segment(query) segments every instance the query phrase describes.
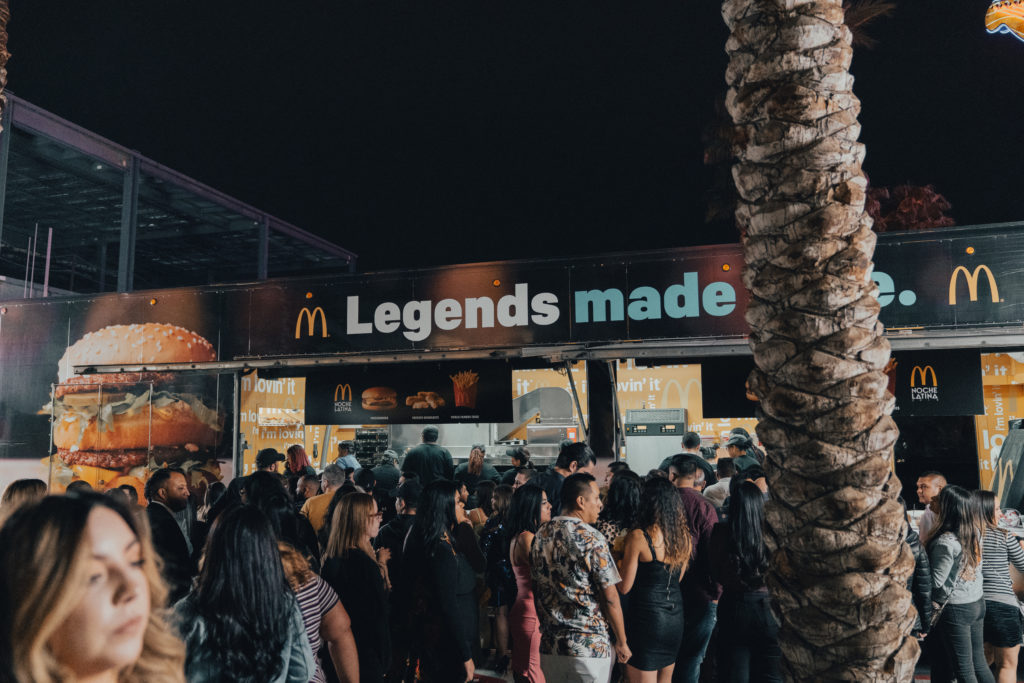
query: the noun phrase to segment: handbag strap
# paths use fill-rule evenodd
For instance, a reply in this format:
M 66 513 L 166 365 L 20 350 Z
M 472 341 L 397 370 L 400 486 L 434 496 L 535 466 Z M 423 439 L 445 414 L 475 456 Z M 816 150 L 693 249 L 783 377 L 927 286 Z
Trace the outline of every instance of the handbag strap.
M 954 581 L 946 595 L 946 599 L 941 604 L 937 603 L 936 613 L 940 613 L 943 610 L 954 592 L 961 587 L 965 580 L 966 571 L 966 563 L 963 561 L 964 557 L 962 551 L 958 556 L 956 561 L 959 565 Z M 932 620 L 937 620 L 937 615 Z

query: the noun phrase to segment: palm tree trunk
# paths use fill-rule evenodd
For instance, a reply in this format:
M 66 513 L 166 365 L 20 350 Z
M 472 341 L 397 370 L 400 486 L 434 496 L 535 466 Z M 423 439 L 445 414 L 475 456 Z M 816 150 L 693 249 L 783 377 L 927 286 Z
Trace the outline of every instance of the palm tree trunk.
M 899 482 L 892 471 L 892 446 L 899 432 L 890 416 L 893 405 L 883 370 L 891 353 L 878 314 L 871 274 L 875 237 L 864 209 L 866 182 L 861 170 L 864 148 L 857 141 L 859 103 L 852 92 L 850 31 L 844 24 L 842 0 L 724 0 L 722 13 L 730 30 L 727 107 L 742 140 L 733 173 L 740 199 L 736 214 L 744 238 L 745 282 L 751 296 L 747 314 L 756 368 L 749 381 L 764 411 L 757 432 L 767 449 L 766 467 L 773 498 L 766 510 L 767 535 L 773 561 L 769 584 L 780 620 L 785 676 L 792 681 L 910 681 L 920 649 L 909 633 L 916 615 L 906 585 L 915 562 L 906 543 Z

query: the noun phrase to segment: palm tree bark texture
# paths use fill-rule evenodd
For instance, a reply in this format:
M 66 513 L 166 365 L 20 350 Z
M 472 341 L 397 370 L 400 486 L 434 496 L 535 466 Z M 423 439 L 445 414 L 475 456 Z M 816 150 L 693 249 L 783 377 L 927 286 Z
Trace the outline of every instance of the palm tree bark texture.
M 779 620 L 784 676 L 793 681 L 910 681 L 920 649 L 909 634 L 916 614 L 906 584 L 915 562 L 906 542 L 899 481 L 892 470 L 892 447 L 899 433 L 890 415 L 894 404 L 883 370 L 890 356 L 870 275 L 876 238 L 865 210 L 866 180 L 861 169 L 864 153 L 857 117 L 860 105 L 852 91 L 850 30 L 845 26 L 841 0 L 725 0 L 722 13 L 729 28 L 726 105 L 739 134 L 733 175 L 740 198 L 735 217 L 743 236 L 745 263 L 744 281 L 750 295 L 747 317 L 756 367 L 749 380 L 762 408 L 757 432 L 767 451 L 766 468 L 772 495 L 766 511 L 766 529 L 772 564 L 768 581 Z

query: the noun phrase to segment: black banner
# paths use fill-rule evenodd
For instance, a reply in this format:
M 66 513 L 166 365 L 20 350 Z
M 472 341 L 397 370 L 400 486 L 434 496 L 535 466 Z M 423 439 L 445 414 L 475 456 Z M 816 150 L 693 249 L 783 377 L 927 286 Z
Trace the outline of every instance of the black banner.
M 985 414 L 980 351 L 967 349 L 917 352 L 899 352 L 893 354 L 890 373 L 890 389 L 896 397 L 894 416 L 968 416 Z
M 306 377 L 305 420 L 307 424 L 389 424 L 510 422 L 512 418 L 512 368 L 505 361 L 474 361 L 470 360 L 397 365 L 344 366 L 311 373 Z
M 753 358 L 748 357 L 701 358 L 702 415 L 706 419 L 754 417 L 758 402 L 747 390 L 747 379 L 754 368 Z

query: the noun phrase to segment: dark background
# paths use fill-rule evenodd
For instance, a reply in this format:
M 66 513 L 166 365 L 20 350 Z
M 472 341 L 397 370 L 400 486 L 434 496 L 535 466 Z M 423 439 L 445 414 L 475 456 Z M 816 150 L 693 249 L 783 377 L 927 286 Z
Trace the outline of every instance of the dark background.
M 641 3 L 499 0 L 370 0 L 282 3 L 262 1 L 168 2 L 11 0 L 9 87 L 20 97 L 360 254 L 361 270 L 510 258 L 593 253 L 736 241 L 731 224 L 706 225 L 703 219 L 714 173 L 703 164 L 702 130 L 713 120 L 715 99 L 724 91 L 725 31 L 719 3 L 646 0 Z M 988 35 L 984 28 L 985 0 L 935 0 L 904 3 L 870 29 L 879 46 L 855 53 L 853 66 L 868 157 L 864 167 L 874 184 L 931 183 L 953 203 L 952 217 L 964 225 L 1024 218 L 1024 196 L 1013 188 L 1023 175 L 1024 43 L 1006 35 Z

